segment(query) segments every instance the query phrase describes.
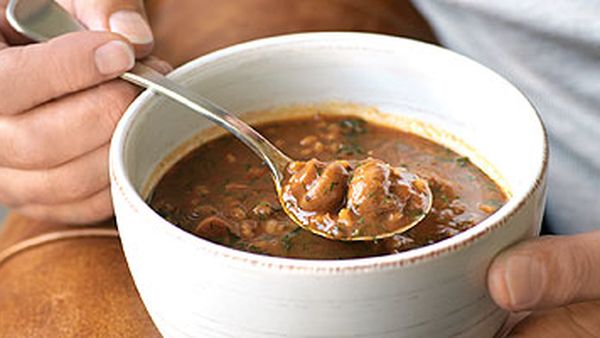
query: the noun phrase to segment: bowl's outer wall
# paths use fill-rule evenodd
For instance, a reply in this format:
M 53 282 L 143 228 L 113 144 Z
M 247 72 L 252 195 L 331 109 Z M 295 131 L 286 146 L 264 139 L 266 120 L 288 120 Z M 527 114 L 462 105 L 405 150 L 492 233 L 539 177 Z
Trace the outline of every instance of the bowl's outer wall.
M 160 331 L 167 337 L 445 337 L 453 336 L 474 337 L 492 337 L 506 319 L 506 313 L 495 306 L 486 291 L 485 275 L 492 257 L 507 245 L 537 233 L 541 217 L 538 206 L 543 200 L 543 189 L 541 185 L 528 201 L 503 227 L 466 247 L 446 255 L 442 258 L 398 268 L 386 268 L 369 272 L 344 275 L 297 273 L 276 270 L 271 272 L 244 267 L 228 258 L 216 257 L 203 251 L 191 242 L 182 240 L 162 226 L 149 226 L 153 221 L 129 207 L 120 194 L 115 194 L 117 221 L 128 226 L 119 226 L 125 253 L 137 286 L 147 308 Z
M 379 106 L 385 111 L 413 116 L 443 126 L 461 136 L 489 159 L 505 176 L 516 198 L 490 219 L 485 232 L 472 229 L 449 240 L 415 251 L 426 253 L 413 260 L 406 259 L 411 253 L 343 263 L 298 263 L 235 252 L 194 237 L 169 224 L 149 210 L 137 194 L 158 162 L 185 140 L 210 124 L 176 105 L 145 94 L 134 103 L 118 127 L 111 149 L 112 193 L 118 225 L 126 257 L 139 292 L 159 330 L 167 337 L 491 337 L 503 323 L 507 314 L 495 306 L 486 291 L 486 271 L 492 258 L 505 247 L 538 233 L 545 200 L 545 177 L 538 174 L 545 169 L 544 133 L 532 108 L 516 89 L 483 68 L 440 49 L 400 39 L 358 34 L 346 35 L 310 34 L 270 40 L 204 57 L 183 68 L 175 77 L 214 100 L 236 111 L 261 109 L 273 105 L 332 99 L 356 101 Z M 463 77 L 450 89 L 446 88 L 458 74 Z M 519 166 L 524 158 L 530 166 Z

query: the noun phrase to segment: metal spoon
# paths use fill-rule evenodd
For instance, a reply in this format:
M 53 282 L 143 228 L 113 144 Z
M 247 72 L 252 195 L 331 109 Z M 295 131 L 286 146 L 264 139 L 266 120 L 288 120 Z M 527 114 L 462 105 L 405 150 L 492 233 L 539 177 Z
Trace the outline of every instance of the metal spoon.
M 257 154 L 269 167 L 280 200 L 285 171 L 292 160 L 251 127 L 230 113 L 194 92 L 177 84 L 156 71 L 140 63 L 136 63 L 130 71 L 122 75 L 121 78 L 144 88 L 153 90 L 187 107 L 205 117 L 233 134 Z M 59 5 L 52 0 L 11 0 L 6 11 L 7 20 L 15 30 L 35 41 L 43 42 L 66 33 L 87 30 L 84 26 Z M 361 241 L 385 238 L 406 231 L 420 222 L 423 218 L 419 218 L 409 227 L 405 226 L 397 231 L 370 237 L 361 237 L 356 239 Z M 299 226 L 318 235 L 330 238 L 327 234 L 308 228 L 295 217 L 286 207 L 285 203 L 281 203 L 284 210 Z M 424 214 L 428 213 L 430 209 L 426 209 Z

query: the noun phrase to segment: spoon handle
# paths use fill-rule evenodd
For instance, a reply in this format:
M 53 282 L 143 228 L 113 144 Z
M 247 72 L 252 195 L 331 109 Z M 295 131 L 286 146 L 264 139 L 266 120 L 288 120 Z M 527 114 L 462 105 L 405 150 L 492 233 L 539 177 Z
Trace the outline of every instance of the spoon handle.
M 279 182 L 283 179 L 282 174 L 286 166 L 291 160 L 277 148 L 273 145 L 259 133 L 247 124 L 235 116 L 196 93 L 172 81 L 153 69 L 137 62 L 133 69 L 121 76 L 122 78 L 139 86 L 153 90 L 185 106 L 205 117 L 230 132 L 249 147 L 270 167 L 271 171 L 275 176 L 276 181 Z

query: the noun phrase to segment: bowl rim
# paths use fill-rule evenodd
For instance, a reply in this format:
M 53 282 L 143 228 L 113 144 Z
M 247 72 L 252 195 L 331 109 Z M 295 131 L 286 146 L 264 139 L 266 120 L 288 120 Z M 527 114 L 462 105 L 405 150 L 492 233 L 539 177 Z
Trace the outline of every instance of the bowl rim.
M 532 112 L 536 117 L 542 134 L 543 156 L 534 181 L 530 182 L 524 193 L 514 195 L 497 211 L 473 227 L 441 241 L 404 252 L 379 256 L 336 260 L 314 260 L 278 257 L 245 252 L 214 243 L 194 235 L 170 223 L 152 209 L 136 191 L 128 176 L 124 161 L 125 147 L 133 124 L 137 116 L 143 113 L 147 104 L 160 95 L 150 90 L 146 90 L 133 101 L 120 120 L 113 135 L 110 148 L 110 175 L 113 194 L 119 193 L 129 208 L 149 221 L 147 226 L 154 226 L 167 236 L 174 236 L 186 242 L 202 252 L 249 269 L 264 269 L 300 273 L 328 273 L 333 274 L 362 273 L 370 271 L 408 266 L 427 261 L 443 255 L 448 255 L 463 247 L 468 246 L 502 227 L 512 215 L 519 211 L 537 190 L 544 184 L 547 173 L 549 152 L 547 132 L 540 116 L 534 105 L 520 89 L 492 70 L 467 57 L 439 46 L 407 38 L 373 33 L 351 32 L 313 32 L 281 35 L 249 41 L 218 50 L 192 60 L 182 65 L 169 74 L 169 78 L 184 84 L 198 68 L 206 67 L 227 57 L 232 57 L 259 49 L 263 51 L 268 48 L 299 44 L 320 44 L 330 42 L 352 44 L 356 47 L 370 49 L 361 44 L 366 41 L 379 44 L 378 50 L 394 50 L 406 47 L 421 49 L 445 58 L 451 57 L 487 72 L 514 89 L 528 102 Z M 121 238 L 124 248 L 128 245 Z M 122 226 L 117 220 L 118 229 Z

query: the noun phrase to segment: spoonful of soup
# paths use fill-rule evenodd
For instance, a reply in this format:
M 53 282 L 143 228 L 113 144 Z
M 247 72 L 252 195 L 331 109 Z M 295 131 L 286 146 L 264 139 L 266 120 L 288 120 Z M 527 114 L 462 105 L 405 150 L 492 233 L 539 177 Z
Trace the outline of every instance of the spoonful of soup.
M 142 87 L 151 89 L 164 96 L 183 105 L 229 131 L 259 156 L 269 168 L 282 206 L 288 215 L 303 228 L 316 234 L 332 239 L 350 241 L 363 241 L 384 238 L 406 231 L 420 222 L 431 209 L 432 195 L 426 182 L 414 174 L 391 166 L 379 160 L 369 158 L 361 161 L 334 161 L 326 163 L 313 159 L 306 162 L 293 161 L 254 129 L 231 113 L 192 91 L 178 84 L 147 66 L 138 63 L 120 78 Z M 12 26 L 27 37 L 37 41 L 45 41 L 62 34 L 86 29 L 58 4 L 51 0 L 22 1 L 11 0 L 7 8 L 7 18 Z
M 298 223 L 312 232 L 331 239 L 354 241 L 381 239 L 406 231 L 420 222 L 432 208 L 432 195 L 427 182 L 416 175 L 400 168 L 395 168 L 380 160 L 368 158 L 360 161 L 337 160 L 327 163 L 314 159 L 304 162 L 293 162 L 287 168 L 288 173 L 280 196 L 280 200 L 288 214 Z

